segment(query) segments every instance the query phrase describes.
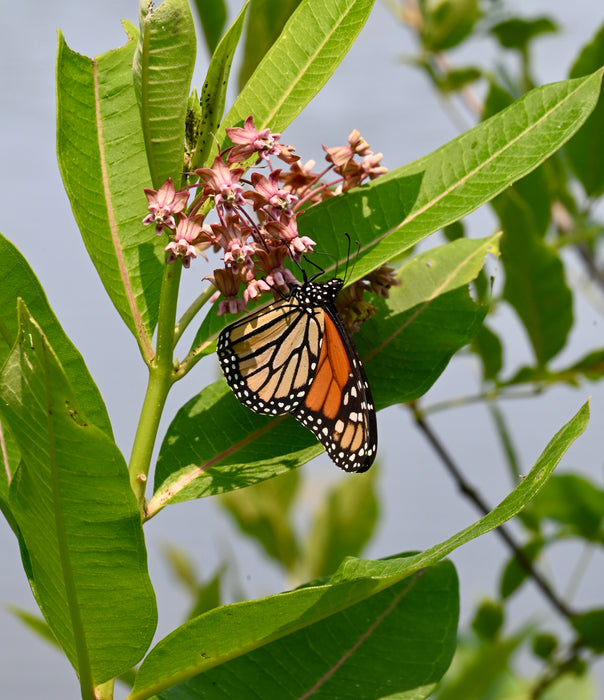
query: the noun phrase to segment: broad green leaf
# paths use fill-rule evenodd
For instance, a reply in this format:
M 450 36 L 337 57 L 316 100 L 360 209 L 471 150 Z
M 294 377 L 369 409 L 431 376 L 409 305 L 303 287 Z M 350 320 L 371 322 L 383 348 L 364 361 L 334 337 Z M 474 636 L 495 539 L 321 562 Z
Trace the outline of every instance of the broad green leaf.
M 601 96 L 592 114 L 586 121 L 575 137 L 570 141 L 565 149 L 572 168 L 582 184 L 588 196 L 596 198 L 604 193 L 604 139 L 602 124 L 604 120 L 604 98 Z M 570 77 L 574 78 L 585 74 L 597 69 L 604 64 L 604 23 L 599 29 L 593 41 L 585 46 L 576 60 L 570 72 Z
M 604 534 L 602 527 L 604 516 L 604 491 L 596 486 L 589 480 L 578 475 L 569 473 L 555 476 L 526 511 L 526 516 L 533 522 L 541 523 L 545 519 L 553 520 L 571 528 L 572 532 L 588 540 L 604 542 Z
M 299 232 L 316 240 L 321 251 L 339 261 L 327 270 L 342 269 L 348 254 L 348 242 L 343 233 L 362 244 L 350 282 L 360 279 L 379 266 L 396 258 L 432 233 L 458 220 L 488 201 L 534 169 L 561 146 L 582 124 L 596 103 L 600 89 L 601 71 L 586 78 L 552 84 L 533 90 L 515 103 L 471 130 L 428 155 L 378 178 L 366 185 L 312 207 L 298 219 Z M 217 318 L 215 310 L 211 310 L 202 324 L 194 343 L 195 347 L 201 346 L 200 356 L 214 351 L 211 340 L 225 324 L 224 318 Z
M 343 477 L 325 496 L 314 515 L 309 535 L 304 543 L 304 554 L 303 563 L 306 579 L 318 578 L 333 573 L 345 556 L 360 556 L 365 546 L 373 534 L 378 521 L 379 511 L 379 503 L 376 491 L 376 480 L 380 470 L 375 467 L 353 479 Z
M 268 479 L 249 488 L 224 494 L 219 503 L 235 520 L 240 530 L 245 534 L 257 540 L 267 555 L 282 565 L 286 570 L 291 571 L 299 555 L 299 549 L 294 528 L 290 516 L 290 507 L 298 488 L 299 474 L 298 470 L 290 470 L 273 479 Z
M 33 591 L 47 622 L 78 674 L 83 691 L 110 679 L 139 661 L 153 636 L 156 622 L 155 599 L 146 568 L 146 555 L 140 517 L 130 486 L 126 465 L 113 441 L 90 422 L 47 338 L 21 304 L 18 340 L 0 374 L 0 408 L 22 453 L 22 462 L 10 486 L 9 503 L 27 548 L 33 575 Z
M 196 39 L 194 25 L 188 0 L 164 0 L 156 8 L 146 0 L 140 0 L 139 9 L 140 33 L 133 59 L 133 75 L 152 184 L 157 190 L 170 176 L 178 188 L 182 177 L 184 157 L 185 119 L 191 80 L 195 63 L 196 49 Z
M 44 328 L 49 342 L 61 358 L 62 363 L 72 385 L 78 387 L 78 397 L 84 411 L 92 423 L 112 437 L 112 430 L 108 414 L 99 391 L 90 375 L 82 357 L 64 332 L 50 306 L 41 285 L 30 266 L 18 250 L 0 234 L 0 278 L 3 282 L 0 286 L 0 325 L 2 332 L 0 339 L 0 367 L 18 337 L 17 301 L 20 297 L 25 303 L 32 314 Z
M 303 0 L 283 29 L 282 33 L 272 46 L 247 82 L 228 113 L 217 136 L 218 141 L 222 143 L 225 136 L 224 127 L 240 125 L 250 115 L 254 116 L 255 124 L 258 129 L 270 127 L 272 131 L 282 131 L 302 110 L 324 85 L 347 53 L 369 16 L 374 0 L 332 0 L 328 4 L 321 0 Z
M 522 322 L 529 337 L 538 365 L 543 366 L 563 348 L 573 323 L 572 292 L 566 283 L 563 263 L 557 253 L 541 240 L 531 212 L 532 206 L 531 200 L 525 199 L 513 190 L 493 204 L 502 222 L 505 232 L 501 245 L 502 255 L 506 275 L 503 296 L 515 310 Z
M 209 386 L 181 408 L 168 430 L 161 447 L 155 474 L 155 494 L 147 506 L 150 517 L 166 504 L 225 492 L 253 484 L 299 466 L 324 450 L 310 432 L 290 416 L 272 418 L 256 414 L 240 404 L 224 382 Z M 475 304 L 465 289 L 455 290 L 411 309 L 400 312 L 386 304 L 396 304 L 399 288 L 393 288 L 391 299 L 378 301 L 377 316 L 366 323 L 355 339 L 366 368 L 376 406 L 380 408 L 417 398 L 429 388 L 442 372 L 453 354 L 472 339 L 483 319 L 485 310 Z
M 483 239 L 461 239 L 420 254 L 404 265 L 398 274 L 402 286 L 392 290 L 388 306 L 396 312 L 402 312 L 416 305 L 430 301 L 437 296 L 466 284 L 475 279 L 483 266 L 487 253 L 497 256 L 499 252 L 499 233 Z M 231 319 L 217 316 L 215 309 L 211 309 L 204 319 L 194 340 L 193 347 L 200 348 L 199 355 L 203 356 L 212 353 L 215 349 L 213 339 Z
M 571 420 L 557 432 L 522 482 L 490 513 L 450 538 L 419 554 L 377 561 L 350 558 L 344 561 L 331 579 L 267 598 L 222 606 L 203 615 L 178 628 L 155 646 L 142 663 L 130 700 L 139 700 L 268 644 L 346 610 L 437 563 L 459 546 L 497 527 L 517 514 L 538 493 L 569 446 L 586 428 L 589 417 L 589 405 L 585 404 Z M 414 585 L 413 577 L 408 584 Z
M 227 19 L 227 8 L 224 0 L 212 0 L 209 2 L 206 0 L 194 0 L 193 5 L 196 9 L 201 23 L 209 54 L 213 54 L 221 38 Z
M 398 311 L 404 311 L 467 284 L 476 278 L 484 266 L 487 254 L 498 256 L 501 233 L 482 239 L 470 239 L 462 238 L 417 255 L 403 266 L 398 274 L 401 284 L 400 288 L 393 290 L 391 301 L 387 302 L 390 309 Z
M 246 31 L 246 36 L 241 66 L 239 72 L 238 83 L 240 91 L 280 34 L 286 22 L 302 0 L 251 0 L 249 15 Z
M 483 322 L 487 309 L 475 303 L 466 288 L 461 287 L 405 311 L 399 311 L 397 307 L 398 288 L 391 290 L 391 298 L 377 302 L 378 314 L 363 325 L 355 340 L 369 379 L 376 407 L 380 409 L 396 404 L 415 400 L 424 394 L 442 373 L 453 355 L 460 349 L 472 341 Z
M 344 231 L 362 244 L 352 278 L 359 279 L 380 265 L 393 259 L 432 233 L 461 218 L 488 201 L 538 166 L 577 131 L 597 102 L 602 72 L 598 72 L 586 78 L 552 84 L 533 90 L 506 109 L 428 155 L 378 178 L 366 185 L 351 191 L 345 196 L 334 197 L 312 208 L 299 219 L 299 232 L 319 241 L 320 249 L 341 261 L 346 260 L 347 246 Z
M 213 54 L 202 89 L 201 104 L 201 119 L 198 140 L 191 161 L 191 169 L 209 166 L 212 160 L 211 155 L 212 148 L 215 147 L 215 135 L 223 116 L 230 72 L 233 58 L 239 42 L 248 5 L 246 2 L 235 21 L 221 40 Z
M 57 147 L 59 167 L 72 208 L 86 247 L 107 292 L 120 315 L 139 343 L 143 356 L 149 360 L 153 355 L 151 340 L 157 318 L 165 242 L 150 228 L 141 223 L 147 212 L 147 201 L 142 189 L 151 183 L 139 113 L 133 83 L 131 66 L 136 42 L 132 39 L 123 47 L 91 59 L 71 51 L 59 33 L 57 68 Z
M 455 570 L 449 562 L 441 562 L 418 578 L 402 582 L 346 610 L 199 675 L 187 682 L 158 694 L 161 700 L 204 698 L 247 697 L 251 677 L 256 697 L 290 699 L 309 696 L 322 699 L 395 697 L 421 700 L 427 697 L 448 666 L 456 644 L 455 634 L 458 615 L 458 594 Z

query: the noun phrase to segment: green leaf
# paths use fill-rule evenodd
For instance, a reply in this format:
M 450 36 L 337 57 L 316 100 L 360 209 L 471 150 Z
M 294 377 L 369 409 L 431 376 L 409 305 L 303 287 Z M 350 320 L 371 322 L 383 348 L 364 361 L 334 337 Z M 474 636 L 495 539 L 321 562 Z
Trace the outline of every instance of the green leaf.
M 589 480 L 576 474 L 561 474 L 554 477 L 527 510 L 527 515 L 534 521 L 542 522 L 546 518 L 570 527 L 574 533 L 590 541 L 603 541 L 602 523 L 604 518 L 604 490 L 597 487 Z
M 479 604 L 471 624 L 473 630 L 479 638 L 487 642 L 491 642 L 497 639 L 504 624 L 504 612 L 502 604 L 498 601 L 490 599 L 485 599 Z
M 437 296 L 459 288 L 474 280 L 483 268 L 487 254 L 498 256 L 501 233 L 482 239 L 468 239 L 462 238 L 417 255 L 404 265 L 398 274 L 401 285 L 392 291 L 390 299 L 387 303 L 390 309 L 400 312 L 405 311 L 433 299 Z
M 533 216 L 531 200 L 525 199 L 516 192 L 512 191 L 493 204 L 501 219 L 505 232 L 501 247 L 506 276 L 503 296 L 512 306 L 520 318 L 530 339 L 538 364 L 542 367 L 563 348 L 573 323 L 572 292 L 566 283 L 563 263 L 555 251 L 542 241 Z
M 422 15 L 420 34 L 423 49 L 430 52 L 450 49 L 458 45 L 471 34 L 476 22 L 480 17 L 481 11 L 477 0 L 430 0 L 432 1 L 419 3 Z
M 298 556 L 298 545 L 294 529 L 289 517 L 290 506 L 297 491 L 299 479 L 299 472 L 292 470 L 282 474 L 278 477 L 264 481 L 243 491 L 237 491 L 225 494 L 220 499 L 220 504 L 235 520 L 240 530 L 247 535 L 257 540 L 267 555 L 279 563 L 288 571 L 292 571 Z
M 564 143 L 580 126 L 596 102 L 600 87 L 601 71 L 587 78 L 552 84 L 532 91 L 506 109 L 430 154 L 343 195 L 331 198 L 309 209 L 298 221 L 299 232 L 317 241 L 322 251 L 337 261 L 328 271 L 342 267 L 348 256 L 348 247 L 344 232 L 362 244 L 350 282 L 360 279 L 379 266 L 396 258 L 432 233 L 458 220 L 488 201 L 535 168 Z M 224 318 L 218 318 L 212 309 L 202 324 L 194 343 L 200 356 L 214 351 L 212 340 L 226 323 Z M 443 163 L 455 166 L 443 168 Z
M 282 131 L 302 110 L 324 85 L 347 53 L 369 16 L 374 0 L 332 0 L 328 4 L 321 0 L 303 0 L 300 4 L 239 95 L 228 113 L 217 136 L 218 141 L 222 143 L 225 137 L 224 126 L 238 126 L 250 115 L 254 115 L 255 125 L 259 130 L 269 126 L 274 131 Z
M 137 340 L 142 353 L 149 361 L 153 356 L 151 339 L 157 318 L 165 242 L 141 222 L 147 212 L 147 201 L 142 189 L 151 183 L 131 69 L 135 43 L 132 39 L 121 48 L 90 59 L 71 51 L 59 33 L 57 68 L 57 146 L 59 166 L 72 209 L 87 249 L 108 294 L 122 318 Z
M 185 589 L 192 599 L 192 605 L 186 619 L 190 619 L 220 605 L 221 601 L 221 586 L 226 566 L 222 565 L 208 581 L 201 581 L 189 556 L 185 551 L 172 545 L 163 546 L 163 553 L 174 577 Z
M 303 564 L 306 578 L 316 578 L 333 573 L 345 556 L 360 556 L 364 548 L 373 534 L 379 518 L 379 504 L 376 492 L 376 481 L 379 470 L 375 468 L 353 479 L 341 478 L 321 502 L 318 509 L 315 513 L 309 535 L 304 544 L 304 557 Z
M 569 446 L 586 428 L 589 416 L 589 407 L 586 403 L 571 420 L 556 433 L 526 477 L 495 509 L 475 523 L 420 554 L 377 561 L 350 558 L 344 561 L 334 576 L 328 582 L 315 582 L 303 588 L 258 600 L 222 606 L 203 615 L 178 628 L 155 646 L 142 663 L 130 700 L 139 700 L 250 652 L 344 611 L 361 602 L 407 579 L 408 591 L 412 590 L 417 583 L 416 573 L 440 561 L 456 548 L 498 526 L 515 515 L 538 493 Z M 441 596 L 434 596 L 432 605 L 437 605 Z M 348 645 L 340 654 L 354 647 Z M 405 585 L 399 593 L 405 595 Z M 351 620 L 356 617 L 352 611 Z
M 194 0 L 193 5 L 196 9 L 201 23 L 203 32 L 210 56 L 213 54 L 221 38 L 227 19 L 227 8 L 224 0 L 212 0 L 209 2 L 206 0 Z
M 302 0 L 251 0 L 243 55 L 240 69 L 238 82 L 240 91 L 275 41 L 279 36 L 285 24 Z
M 480 357 L 483 367 L 483 380 L 496 379 L 503 366 L 503 350 L 501 342 L 498 336 L 487 326 L 483 324 L 474 338 L 472 342 L 471 349 Z
M 208 166 L 210 159 L 211 150 L 215 145 L 215 135 L 223 116 L 230 72 L 233 58 L 239 42 L 248 5 L 246 2 L 235 21 L 223 37 L 213 54 L 202 89 L 201 104 L 201 120 L 198 140 L 191 161 L 191 169 Z
M 500 594 L 503 599 L 509 598 L 520 588 L 530 575 L 516 554 L 506 563 L 500 582 Z M 521 548 L 521 552 L 525 559 L 532 563 L 535 562 L 546 543 L 541 537 L 530 541 Z
M 511 386 L 526 383 L 552 384 L 558 382 L 566 382 L 576 387 L 583 378 L 592 381 L 598 381 L 604 374 L 604 350 L 595 350 L 568 367 L 553 371 L 546 368 L 532 367 L 523 367 L 509 380 L 501 384 L 501 386 Z
M 496 37 L 502 47 L 509 49 L 516 49 L 522 52 L 526 51 L 530 42 L 538 36 L 548 33 L 554 33 L 559 31 L 557 24 L 548 17 L 540 17 L 530 20 L 516 17 L 497 24 L 490 29 L 491 33 Z
M 166 504 L 225 492 L 253 484 L 299 466 L 319 454 L 323 449 L 310 432 L 290 416 L 271 418 L 254 413 L 239 403 L 225 383 L 221 381 L 208 387 L 182 407 L 170 426 L 162 444 L 155 472 L 154 495 L 147 507 L 148 516 L 153 515 Z M 409 310 L 397 311 L 399 288 L 393 288 L 391 299 L 377 301 L 377 316 L 363 325 L 362 332 L 355 336 L 361 357 L 364 361 L 376 404 L 380 408 L 417 398 L 427 390 L 442 372 L 452 355 L 474 336 L 484 316 L 484 310 L 474 303 L 465 289 L 455 290 Z
M 9 611 L 23 623 L 27 627 L 38 636 L 54 646 L 60 648 L 56 638 L 52 632 L 52 631 L 44 619 L 25 610 L 14 606 L 8 606 Z
M 424 394 L 442 373 L 453 355 L 473 339 L 483 322 L 487 309 L 476 304 L 470 296 L 468 290 L 462 287 L 405 311 L 399 311 L 396 305 L 398 300 L 398 289 L 391 290 L 391 299 L 377 302 L 378 314 L 365 323 L 355 339 L 368 376 L 376 406 L 380 410 L 391 405 L 415 400 Z
M 60 325 L 49 304 L 42 287 L 30 266 L 15 246 L 0 234 L 0 278 L 3 282 L 0 286 L 0 327 L 2 331 L 0 338 L 0 367 L 3 363 L 17 338 L 18 333 L 17 302 L 19 298 L 23 300 L 32 314 L 45 329 L 48 340 L 62 360 L 65 371 L 72 385 L 78 387 L 78 397 L 84 411 L 92 422 L 111 437 L 112 430 L 108 414 L 100 393 L 89 372 L 81 355 L 69 339 Z
M 574 138 L 570 141 L 565 149 L 571 166 L 584 188 L 588 196 L 596 198 L 604 194 L 604 165 L 602 155 L 604 151 L 604 134 L 601 127 L 604 120 L 604 97 L 600 96 L 596 108 Z M 604 64 L 604 23 L 599 29 L 592 42 L 585 46 L 571 68 L 570 77 L 578 77 L 598 68 Z
M 528 697 L 520 692 L 525 684 L 515 677 L 509 678 L 513 673 L 510 669 L 512 657 L 519 649 L 526 637 L 526 632 L 522 632 L 506 639 L 493 641 L 471 648 L 467 644 L 459 650 L 451 670 L 447 675 L 439 689 L 438 700 L 482 700 L 486 698 L 515 698 Z
M 260 698 L 300 698 L 309 693 L 318 698 L 356 697 L 361 698 L 393 697 L 426 698 L 444 672 L 453 654 L 458 610 L 457 580 L 453 566 L 448 562 L 443 562 L 411 582 L 405 581 L 347 610 L 200 675 L 187 682 L 160 693 L 160 699 L 246 697 L 252 668 L 254 691 Z M 292 668 L 292 658 L 297 660 Z
M 598 654 L 604 653 L 604 609 L 594 609 L 582 614 L 574 615 L 570 621 L 575 630 L 580 634 L 582 643 L 590 648 Z
M 468 67 L 449 70 L 442 76 L 438 78 L 437 83 L 439 89 L 445 93 L 455 92 L 460 90 L 483 77 L 483 72 L 481 69 L 471 66 Z
M 575 133 L 593 108 L 598 98 L 602 73 L 598 72 L 587 78 L 552 84 L 533 90 L 506 109 L 428 155 L 378 178 L 366 185 L 313 207 L 299 219 L 299 232 L 320 242 L 321 249 L 339 261 L 346 261 L 347 247 L 344 232 L 348 232 L 352 240 L 360 240 L 361 248 L 351 281 L 362 278 L 370 271 L 395 258 L 432 233 L 463 217 L 498 194 L 534 169 Z
M 196 41 L 194 25 L 188 0 L 164 0 L 156 8 L 147 0 L 140 0 L 139 9 L 140 32 L 132 65 L 134 81 L 152 184 L 157 190 L 170 176 L 178 188 L 183 170 L 186 109 L 196 54 Z
M 141 658 L 153 635 L 156 622 L 155 599 L 146 568 L 146 555 L 140 517 L 130 486 L 126 465 L 113 441 L 89 421 L 58 359 L 40 328 L 21 303 L 18 340 L 0 374 L 0 408 L 22 453 L 22 462 L 10 486 L 9 503 L 27 548 L 33 575 L 33 592 L 50 627 L 78 674 L 82 689 L 90 695 L 93 687 L 128 669 Z

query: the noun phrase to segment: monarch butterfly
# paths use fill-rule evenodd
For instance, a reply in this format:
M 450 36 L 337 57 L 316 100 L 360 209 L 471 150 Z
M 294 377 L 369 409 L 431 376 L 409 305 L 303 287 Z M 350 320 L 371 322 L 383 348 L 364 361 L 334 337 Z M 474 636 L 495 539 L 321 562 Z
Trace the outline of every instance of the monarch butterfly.
M 320 284 L 305 277 L 304 283 L 291 291 L 290 295 L 224 328 L 219 336 L 217 348 L 220 364 L 227 382 L 240 402 L 256 412 L 275 416 L 289 413 L 315 434 L 337 466 L 347 471 L 362 472 L 368 470 L 375 458 L 377 447 L 377 429 L 374 403 L 362 363 L 348 331 L 334 304 L 334 300 L 344 283 L 339 277 Z

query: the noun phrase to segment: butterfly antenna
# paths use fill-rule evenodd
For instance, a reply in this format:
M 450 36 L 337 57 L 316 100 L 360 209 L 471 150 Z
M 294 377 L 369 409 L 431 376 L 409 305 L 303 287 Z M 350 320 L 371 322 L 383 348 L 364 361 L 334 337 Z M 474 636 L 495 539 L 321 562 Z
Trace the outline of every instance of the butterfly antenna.
M 350 260 L 351 242 L 351 238 L 348 233 L 344 233 L 348 241 L 348 247 L 346 260 L 346 264 L 344 276 L 344 285 L 346 285 L 346 281 L 352 276 L 357 262 L 360 250 L 360 241 L 356 240 L 356 254 L 354 258 L 350 272 L 349 276 L 348 271 Z

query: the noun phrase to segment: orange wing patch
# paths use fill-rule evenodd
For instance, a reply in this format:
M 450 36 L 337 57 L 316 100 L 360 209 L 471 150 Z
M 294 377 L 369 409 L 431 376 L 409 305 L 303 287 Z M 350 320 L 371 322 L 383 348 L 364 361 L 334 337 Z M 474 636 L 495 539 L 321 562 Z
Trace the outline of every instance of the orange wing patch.
M 305 400 L 307 409 L 316 413 L 321 412 L 328 418 L 333 420 L 337 415 L 341 404 L 342 392 L 349 378 L 351 368 L 347 353 L 340 335 L 334 323 L 326 313 L 324 319 L 324 336 L 316 374 Z

